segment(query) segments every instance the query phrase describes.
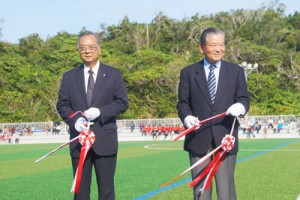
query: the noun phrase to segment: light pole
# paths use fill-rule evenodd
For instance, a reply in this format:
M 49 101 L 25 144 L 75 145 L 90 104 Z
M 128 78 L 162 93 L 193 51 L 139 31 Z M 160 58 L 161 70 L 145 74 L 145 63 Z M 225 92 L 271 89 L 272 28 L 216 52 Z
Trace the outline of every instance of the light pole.
M 246 81 L 248 81 L 248 76 L 252 71 L 257 69 L 258 68 L 258 64 L 256 62 L 253 66 L 251 63 L 243 62 L 242 63 L 240 66 L 242 66 L 244 69 Z
M 257 69 L 258 68 L 258 64 L 256 63 L 252 65 L 251 63 L 248 63 L 244 61 L 240 66 L 243 67 L 245 75 L 245 78 L 248 83 L 248 77 L 249 75 L 252 71 Z M 245 123 L 248 128 L 248 112 L 245 116 L 245 122 L 247 123 Z

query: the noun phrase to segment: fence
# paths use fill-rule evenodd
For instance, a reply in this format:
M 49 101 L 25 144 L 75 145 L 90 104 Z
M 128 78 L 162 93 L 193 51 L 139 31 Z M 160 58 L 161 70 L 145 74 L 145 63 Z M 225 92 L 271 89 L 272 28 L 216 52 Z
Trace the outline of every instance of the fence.
M 45 132 L 46 130 L 53 131 L 58 130 L 62 134 L 68 134 L 68 126 L 63 122 L 25 122 L 23 123 L 0 123 L 0 129 L 3 130 L 9 128 L 14 128 L 18 130 L 22 130 L 26 128 L 30 128 L 32 132 Z M 294 122 L 295 126 L 300 125 L 300 115 L 279 115 L 257 116 L 249 116 L 247 115 L 243 118 L 238 119 L 242 125 L 247 126 L 252 123 L 256 120 L 259 120 L 262 126 L 267 126 L 270 121 L 274 121 L 279 120 L 283 121 L 283 126 L 286 126 Z M 117 120 L 117 125 L 119 129 L 130 129 L 131 124 L 134 123 L 137 130 L 140 124 L 160 125 L 164 124 L 165 125 L 181 125 L 182 123 L 179 118 L 162 118 L 160 119 L 135 119 Z M 300 128 L 300 127 L 296 127 L 296 128 Z

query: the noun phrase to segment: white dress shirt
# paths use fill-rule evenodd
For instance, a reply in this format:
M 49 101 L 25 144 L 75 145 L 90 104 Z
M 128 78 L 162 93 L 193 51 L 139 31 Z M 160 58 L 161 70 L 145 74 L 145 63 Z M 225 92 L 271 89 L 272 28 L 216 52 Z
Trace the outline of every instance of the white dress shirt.
M 214 70 L 214 72 L 216 80 L 216 92 L 217 94 L 218 82 L 219 78 L 219 74 L 221 66 L 221 61 L 219 61 L 213 65 L 217 66 L 216 67 Z M 213 64 L 208 63 L 206 59 L 204 59 L 204 68 L 206 76 L 207 82 L 208 80 L 208 76 L 210 71 L 209 67 Z
M 84 64 L 84 72 L 85 86 L 85 90 L 87 93 L 87 88 L 89 76 L 90 75 L 88 71 L 90 70 L 90 68 Z M 93 68 L 92 66 L 93 75 L 95 83 L 96 83 L 96 80 L 100 64 L 99 60 L 96 65 Z

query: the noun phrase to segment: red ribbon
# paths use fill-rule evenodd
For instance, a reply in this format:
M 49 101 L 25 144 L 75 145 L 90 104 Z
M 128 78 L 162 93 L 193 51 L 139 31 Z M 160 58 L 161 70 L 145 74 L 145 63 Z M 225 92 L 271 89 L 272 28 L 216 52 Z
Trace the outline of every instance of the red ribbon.
M 227 115 L 225 111 L 224 113 L 219 114 L 214 116 L 201 121 L 195 122 L 197 123 L 193 126 L 187 129 L 174 139 L 174 141 L 175 141 L 179 140 L 182 137 L 197 129 L 202 125 L 205 123 L 210 121 L 211 120 L 222 117 Z
M 72 187 L 71 192 L 73 192 L 76 194 L 78 193 L 81 181 L 83 165 L 87 154 L 95 140 L 95 136 L 93 132 L 94 131 L 89 130 L 86 132 L 80 132 L 79 139 L 80 144 L 82 145 L 81 147 L 79 161 L 76 173 L 74 178 Z
M 189 184 L 191 188 L 192 187 L 196 185 L 196 184 L 206 176 L 206 178 L 202 187 L 200 190 L 202 192 L 210 188 L 213 176 L 214 176 L 217 170 L 226 156 L 229 151 L 233 148 L 235 140 L 235 137 L 231 135 L 226 135 L 222 140 L 221 145 L 222 143 L 222 150 L 220 149 L 214 157 L 212 161 L 211 161 L 197 178 L 196 178 Z
M 225 158 L 227 153 L 225 152 L 221 152 L 219 156 L 218 154 L 218 158 L 217 161 L 211 170 L 205 181 L 204 186 L 202 188 L 201 192 L 205 192 L 203 191 L 206 190 L 210 188 L 212 180 L 212 178 L 215 174 L 217 170 L 218 169 L 222 162 Z
M 194 186 L 201 180 L 206 176 L 206 178 L 203 185 L 201 189 L 200 188 L 201 193 L 205 190 L 209 189 L 211 184 L 212 178 L 215 174 L 217 170 L 226 156 L 229 151 L 234 147 L 235 138 L 236 137 L 232 136 L 235 125 L 236 120 L 236 116 L 233 121 L 233 122 L 230 134 L 225 135 L 225 136 L 222 140 L 221 145 L 214 149 L 195 163 L 190 167 L 183 172 L 161 186 L 162 187 L 164 187 L 176 180 L 189 171 L 190 171 L 201 164 L 205 162 L 204 161 L 208 159 L 216 153 L 214 157 L 211 161 L 201 173 L 200 175 L 193 180 L 192 181 L 189 185 L 192 187 Z M 220 117 L 224 115 L 224 113 L 215 116 L 211 118 L 209 118 L 200 122 L 198 122 L 199 124 L 207 122 L 209 120 Z M 182 134 L 180 136 L 184 134 L 188 134 L 191 130 L 193 130 L 196 125 L 188 129 Z

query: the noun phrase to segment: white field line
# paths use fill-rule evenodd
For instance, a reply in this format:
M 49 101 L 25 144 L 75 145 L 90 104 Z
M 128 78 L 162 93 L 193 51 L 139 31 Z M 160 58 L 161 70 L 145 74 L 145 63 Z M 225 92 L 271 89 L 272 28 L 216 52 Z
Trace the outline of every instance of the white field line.
M 148 145 L 144 146 L 145 149 L 158 150 L 184 150 L 181 148 L 175 148 L 161 147 L 157 147 L 155 146 L 160 146 L 173 145 L 171 144 L 151 144 L 153 145 Z
M 239 152 L 261 152 L 265 151 L 280 152 L 300 152 L 300 149 L 271 149 L 273 150 L 267 149 L 239 149 Z M 151 144 L 153 145 L 148 145 L 144 146 L 145 149 L 158 150 L 184 150 L 181 148 L 177 148 L 161 147 L 157 147 L 160 146 L 173 145 L 171 144 Z
M 239 151 L 250 152 L 256 152 L 256 151 L 260 152 L 265 151 L 280 152 L 300 152 L 300 149 L 239 149 Z

